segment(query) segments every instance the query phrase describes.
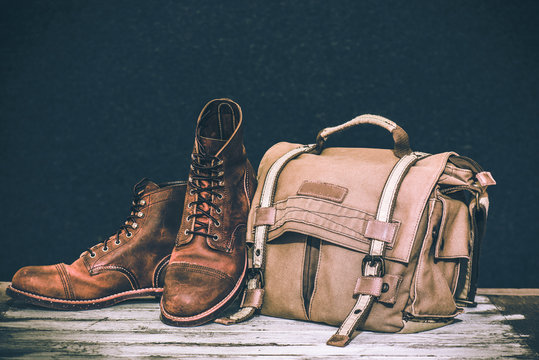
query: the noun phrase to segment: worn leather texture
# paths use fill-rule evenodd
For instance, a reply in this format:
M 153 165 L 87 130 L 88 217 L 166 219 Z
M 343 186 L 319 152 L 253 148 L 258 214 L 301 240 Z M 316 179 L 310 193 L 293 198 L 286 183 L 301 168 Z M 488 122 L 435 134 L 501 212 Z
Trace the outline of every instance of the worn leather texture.
M 341 324 L 355 304 L 357 295 L 354 290 L 379 295 L 361 329 L 388 332 L 402 332 L 408 321 L 445 323 L 460 313 L 458 303 L 473 301 L 474 291 L 473 266 L 477 266 L 478 245 L 483 235 L 488 207 L 488 196 L 477 175 L 482 172 L 473 161 L 450 152 L 424 156 L 410 168 L 399 189 L 391 223 L 379 224 L 374 220 L 386 180 L 399 159 L 392 150 L 364 148 L 326 148 L 320 154 L 306 153 L 290 161 L 280 173 L 272 207 L 260 209 L 258 205 L 268 170 L 274 162 L 286 153 L 302 145 L 282 142 L 269 149 L 263 157 L 258 170 L 259 183 L 249 215 L 247 240 L 254 243 L 254 226 L 262 224 L 269 226 L 265 263 L 264 299 L 261 311 L 265 315 L 319 322 L 335 325 Z M 386 242 L 385 261 L 386 280 L 383 285 L 358 281 L 362 276 L 362 262 L 368 252 L 372 237 Z
M 97 244 L 84 253 L 75 261 L 68 265 L 63 263 L 46 266 L 28 266 L 21 269 L 14 275 L 11 286 L 15 290 L 28 293 L 28 297 L 48 298 L 53 303 L 57 300 L 71 301 L 74 306 L 80 301 L 86 301 L 84 307 L 99 306 L 99 302 L 103 300 L 103 304 L 111 304 L 110 300 L 104 301 L 105 297 L 124 296 L 128 294 L 144 296 L 147 289 L 152 295 L 157 291 L 162 291 L 168 258 L 172 250 L 179 227 L 186 186 L 185 182 L 176 182 L 159 185 L 148 180 L 143 180 L 142 188 L 136 193 L 130 218 L 118 233 L 112 236 L 104 243 Z M 66 305 L 71 303 L 61 302 Z
M 165 288 L 161 304 L 163 321 L 173 325 L 195 325 L 209 321 L 240 291 L 247 264 L 245 241 L 246 226 L 248 213 L 256 185 L 255 173 L 247 158 L 243 140 L 243 120 L 240 106 L 228 99 L 217 99 L 208 103 L 203 109 L 198 119 L 193 152 L 193 161 L 190 172 L 181 224 L 171 256 L 165 280 Z

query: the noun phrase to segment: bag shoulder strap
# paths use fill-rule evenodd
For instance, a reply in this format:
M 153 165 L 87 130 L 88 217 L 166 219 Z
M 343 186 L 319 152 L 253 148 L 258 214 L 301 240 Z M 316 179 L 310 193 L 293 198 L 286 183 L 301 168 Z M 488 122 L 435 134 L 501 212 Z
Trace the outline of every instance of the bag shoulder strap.
M 381 280 L 384 275 L 384 262 L 385 242 L 375 239 L 371 239 L 369 254 L 364 257 L 362 265 L 362 272 L 363 276 L 358 279 L 358 283 L 363 280 L 364 284 L 368 280 L 378 280 L 369 282 L 378 284 L 379 289 L 375 291 L 371 290 L 369 293 L 359 294 L 356 303 L 337 331 L 327 342 L 328 345 L 344 347 L 351 341 L 353 332 L 356 330 L 359 324 L 365 321 L 374 302 L 377 296 L 372 294 L 379 294 L 383 284 Z M 376 216 L 376 220 L 382 223 L 390 223 L 395 205 L 399 188 L 405 176 L 417 160 L 426 155 L 422 153 L 411 153 L 400 158 L 400 159 L 393 168 L 384 186 L 378 207 Z

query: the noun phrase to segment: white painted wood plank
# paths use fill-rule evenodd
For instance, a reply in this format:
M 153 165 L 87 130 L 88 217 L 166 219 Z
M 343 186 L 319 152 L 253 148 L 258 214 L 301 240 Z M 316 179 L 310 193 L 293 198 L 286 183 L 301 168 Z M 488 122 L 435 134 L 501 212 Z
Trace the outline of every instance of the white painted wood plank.
M 336 329 L 326 325 L 260 316 L 246 323 L 230 326 L 212 324 L 191 328 L 174 328 L 160 322 L 158 302 L 154 301 L 134 301 L 105 309 L 75 312 L 53 311 L 7 302 L 5 298 L 0 298 L 0 305 L 3 310 L 0 320 L 0 355 L 24 359 L 29 358 L 56 358 L 65 359 L 77 357 L 127 358 L 146 357 L 185 358 L 220 358 L 241 359 L 257 357 L 268 359 L 364 358 L 373 359 L 416 359 L 436 357 L 447 359 L 489 359 L 498 357 L 511 358 L 533 358 L 533 353 L 511 327 L 504 322 L 505 318 L 486 297 L 480 296 L 478 306 L 467 310 L 455 324 L 427 332 L 416 334 L 386 334 L 365 332 L 358 335 L 347 348 L 326 347 L 325 342 Z

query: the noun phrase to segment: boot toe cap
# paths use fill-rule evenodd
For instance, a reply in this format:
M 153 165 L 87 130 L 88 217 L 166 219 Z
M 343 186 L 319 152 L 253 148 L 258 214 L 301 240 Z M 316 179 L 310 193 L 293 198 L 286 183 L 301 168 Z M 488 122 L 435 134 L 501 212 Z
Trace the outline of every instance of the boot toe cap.
M 218 270 L 193 264 L 183 263 L 177 264 L 169 264 L 165 280 L 165 285 L 162 300 L 163 309 L 168 313 L 174 316 L 181 317 L 189 317 L 198 315 L 210 309 L 228 296 L 235 286 L 235 281 L 229 276 Z
M 56 265 L 51 265 L 49 266 L 30 266 L 24 267 L 18 270 L 13 277 L 11 286 L 15 289 L 47 297 L 60 298 L 65 298 L 65 290 L 58 270 Z

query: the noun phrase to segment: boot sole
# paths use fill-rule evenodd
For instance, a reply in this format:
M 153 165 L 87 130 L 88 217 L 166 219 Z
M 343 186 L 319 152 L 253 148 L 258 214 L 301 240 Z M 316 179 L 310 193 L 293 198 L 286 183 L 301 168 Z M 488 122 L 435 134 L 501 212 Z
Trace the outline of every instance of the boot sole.
M 201 325 L 209 322 L 219 317 L 222 312 L 226 310 L 228 306 L 234 302 L 242 292 L 242 290 L 247 268 L 247 262 L 246 260 L 242 274 L 229 295 L 209 309 L 199 314 L 193 316 L 185 317 L 174 316 L 166 311 L 163 306 L 163 300 L 160 301 L 161 316 L 161 320 L 164 324 L 181 327 L 188 327 Z
M 124 301 L 132 299 L 141 298 L 149 296 L 162 296 L 163 288 L 152 288 L 140 289 L 123 292 L 100 298 L 85 300 L 69 300 L 42 296 L 42 295 L 32 293 L 17 289 L 10 285 L 6 288 L 6 294 L 15 299 L 34 305 L 59 310 L 86 310 L 97 309 L 111 306 Z

